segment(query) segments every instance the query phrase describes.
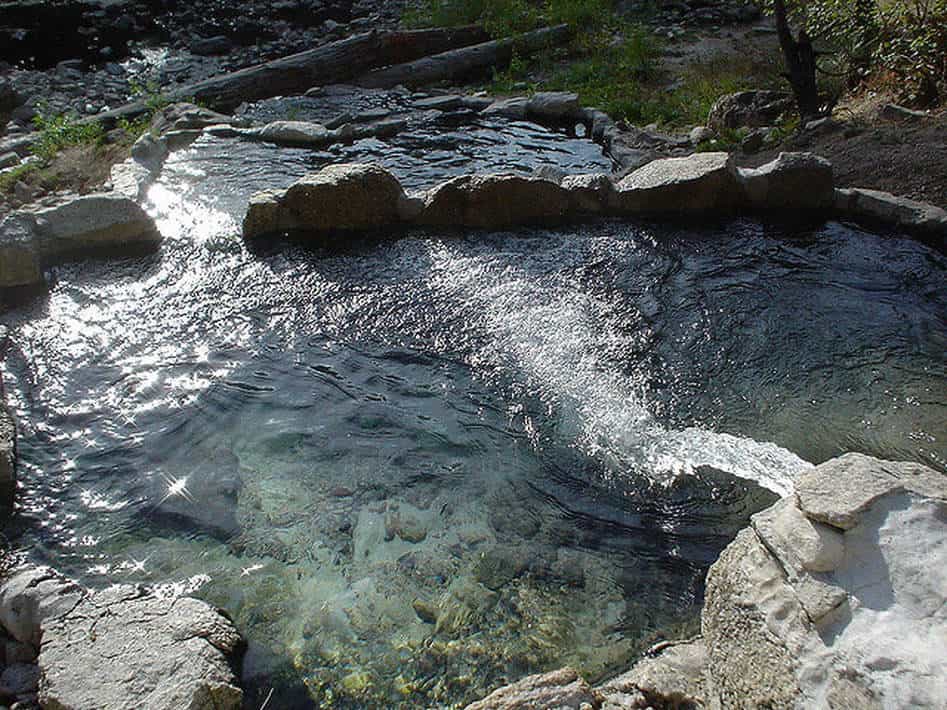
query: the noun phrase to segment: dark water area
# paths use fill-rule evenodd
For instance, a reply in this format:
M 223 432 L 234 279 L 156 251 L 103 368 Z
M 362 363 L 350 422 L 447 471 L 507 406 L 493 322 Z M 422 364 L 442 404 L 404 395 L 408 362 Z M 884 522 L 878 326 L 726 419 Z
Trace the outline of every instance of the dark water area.
M 259 188 L 283 185 L 326 161 L 379 159 L 415 189 L 447 174 L 511 162 L 527 173 L 529 149 L 572 172 L 594 169 L 601 156 L 560 147 L 570 139 L 524 123 L 508 155 L 498 155 L 498 130 L 483 125 L 484 149 L 439 162 L 405 136 L 395 144 L 342 146 L 324 154 L 205 139 L 173 156 L 148 199 L 166 240 L 156 256 L 58 266 L 50 296 L 7 315 L 14 346 L 4 365 L 4 379 L 21 426 L 20 510 L 12 533 L 18 547 L 93 586 L 142 581 L 169 593 L 193 593 L 225 608 L 251 643 L 243 676 L 258 707 L 271 687 L 278 707 L 455 707 L 525 673 L 571 664 L 595 679 L 625 669 L 650 642 L 694 629 L 707 568 L 753 513 L 788 491 L 804 467 L 850 450 L 947 469 L 943 422 L 947 421 L 947 258 L 918 242 L 837 223 L 774 224 L 748 219 L 690 224 L 612 222 L 462 235 L 413 231 L 325 250 L 284 243 L 250 254 L 238 232 L 248 196 Z

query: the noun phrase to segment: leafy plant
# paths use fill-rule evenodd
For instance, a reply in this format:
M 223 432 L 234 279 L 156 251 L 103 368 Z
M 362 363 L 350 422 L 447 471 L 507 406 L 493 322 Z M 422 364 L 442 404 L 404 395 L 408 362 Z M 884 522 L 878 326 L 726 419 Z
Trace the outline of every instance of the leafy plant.
M 64 114 L 52 116 L 47 115 L 41 111 L 34 117 L 33 121 L 39 135 L 32 148 L 33 153 L 45 162 L 50 161 L 62 148 L 73 145 L 92 144 L 100 143 L 104 137 L 104 130 L 98 122 L 82 123 L 74 117 Z

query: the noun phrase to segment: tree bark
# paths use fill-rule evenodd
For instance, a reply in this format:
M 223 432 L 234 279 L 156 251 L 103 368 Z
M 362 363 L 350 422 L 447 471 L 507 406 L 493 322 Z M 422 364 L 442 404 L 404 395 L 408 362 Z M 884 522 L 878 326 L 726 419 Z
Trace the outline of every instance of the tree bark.
M 819 94 L 816 79 L 816 55 L 810 39 L 804 29 L 799 32 L 798 40 L 793 38 L 789 24 L 784 0 L 774 0 L 774 14 L 779 42 L 787 69 L 785 75 L 791 85 L 800 115 L 803 121 L 820 116 L 822 109 L 822 104 Z
M 417 87 L 445 80 L 459 80 L 485 72 L 492 68 L 508 65 L 514 54 L 530 54 L 546 48 L 562 44 L 571 38 L 572 32 L 567 24 L 539 29 L 513 38 L 507 38 L 452 50 L 406 63 L 372 71 L 355 81 L 356 85 L 371 88 L 390 88 L 401 84 L 411 87 Z

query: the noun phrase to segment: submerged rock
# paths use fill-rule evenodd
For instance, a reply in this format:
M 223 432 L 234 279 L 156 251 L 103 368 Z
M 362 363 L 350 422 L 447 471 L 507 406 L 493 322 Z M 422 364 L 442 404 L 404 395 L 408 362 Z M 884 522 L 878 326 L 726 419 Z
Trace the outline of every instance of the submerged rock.
M 831 162 L 810 153 L 781 152 L 777 158 L 757 168 L 738 168 L 737 177 L 751 206 L 762 209 L 819 209 L 831 207 L 834 197 L 833 172 Z
M 243 223 L 244 236 L 251 239 L 268 234 L 291 231 L 317 233 L 365 230 L 393 224 L 399 220 L 399 205 L 405 198 L 401 185 L 393 175 L 379 166 L 367 164 L 339 164 L 329 166 L 316 173 L 304 177 L 284 191 L 264 191 L 253 196 Z
M 65 615 L 49 619 L 42 624 L 42 647 L 39 660 L 41 674 L 39 700 L 43 707 L 55 710 L 91 710 L 95 708 L 152 708 L 156 710 L 235 710 L 241 707 L 243 696 L 229 661 L 242 646 L 241 637 L 232 624 L 222 613 L 202 601 L 185 597 L 160 597 L 137 586 L 118 585 L 95 593 L 86 593 L 75 607 Z
M 617 184 L 617 201 L 622 212 L 674 212 L 681 213 L 722 209 L 734 207 L 739 203 L 740 194 L 729 154 L 724 152 L 694 154 L 680 158 L 669 158 L 653 161 L 631 173 Z

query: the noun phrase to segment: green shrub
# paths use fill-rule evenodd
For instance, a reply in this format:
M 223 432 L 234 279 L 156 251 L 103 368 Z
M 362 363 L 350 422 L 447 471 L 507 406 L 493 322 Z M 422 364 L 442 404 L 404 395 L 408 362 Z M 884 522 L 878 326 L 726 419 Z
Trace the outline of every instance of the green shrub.
M 99 122 L 81 123 L 75 117 L 64 114 L 49 116 L 41 112 L 32 119 L 40 137 L 33 143 L 32 152 L 46 162 L 52 159 L 62 148 L 73 145 L 92 144 L 100 143 L 104 136 L 104 131 Z

